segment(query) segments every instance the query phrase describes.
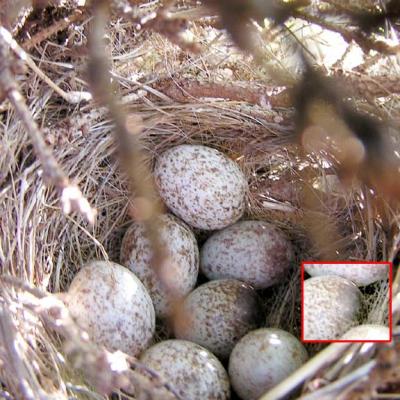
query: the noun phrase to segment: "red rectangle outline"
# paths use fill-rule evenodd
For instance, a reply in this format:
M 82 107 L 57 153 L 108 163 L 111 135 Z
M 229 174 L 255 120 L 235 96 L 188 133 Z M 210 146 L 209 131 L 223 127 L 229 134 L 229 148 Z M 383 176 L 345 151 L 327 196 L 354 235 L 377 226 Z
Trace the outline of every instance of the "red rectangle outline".
M 301 264 L 301 341 L 304 343 L 388 343 L 392 341 L 393 334 L 392 329 L 392 297 L 393 275 L 393 263 L 388 261 L 387 262 L 383 261 L 379 262 L 369 261 L 371 262 L 365 261 L 302 261 Z M 389 340 L 321 340 L 305 340 L 304 337 L 304 279 L 305 271 L 304 264 L 345 264 L 384 264 L 389 265 L 389 334 Z

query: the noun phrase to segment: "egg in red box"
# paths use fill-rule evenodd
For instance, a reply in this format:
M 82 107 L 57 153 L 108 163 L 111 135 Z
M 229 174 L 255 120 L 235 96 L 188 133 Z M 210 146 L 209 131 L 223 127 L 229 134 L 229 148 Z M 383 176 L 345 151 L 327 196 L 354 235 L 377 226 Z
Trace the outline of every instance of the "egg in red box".
M 352 282 L 344 278 L 332 275 L 328 276 L 313 277 L 304 281 L 304 302 L 303 306 L 304 326 L 304 340 L 333 340 L 338 339 L 348 330 L 353 326 L 358 325 L 363 299 L 362 294 L 356 285 Z

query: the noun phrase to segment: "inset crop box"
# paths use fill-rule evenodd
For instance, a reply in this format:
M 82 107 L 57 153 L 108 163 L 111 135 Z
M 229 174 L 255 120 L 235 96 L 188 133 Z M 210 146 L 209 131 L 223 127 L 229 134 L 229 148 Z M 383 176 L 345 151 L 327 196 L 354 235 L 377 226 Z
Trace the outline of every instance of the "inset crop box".
M 350 262 L 346 261 L 338 262 L 306 261 L 301 264 L 301 321 L 302 327 L 301 338 L 303 342 L 389 342 L 392 338 L 392 264 L 388 262 Z

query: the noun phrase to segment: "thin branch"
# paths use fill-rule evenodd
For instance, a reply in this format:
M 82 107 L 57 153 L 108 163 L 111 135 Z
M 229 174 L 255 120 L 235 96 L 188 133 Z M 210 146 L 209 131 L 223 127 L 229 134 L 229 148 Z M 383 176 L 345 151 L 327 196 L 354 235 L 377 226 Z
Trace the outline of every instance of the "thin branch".
M 338 25 L 330 22 L 325 18 L 304 11 L 296 10 L 293 14 L 293 16 L 315 24 L 326 29 L 340 34 L 346 42 L 350 43 L 353 41 L 356 43 L 367 53 L 371 50 L 377 51 L 383 54 L 392 55 L 397 55 L 400 51 L 400 45 L 392 46 L 381 40 L 373 39 L 372 36 L 368 36 L 358 29 L 349 30 Z
M 63 211 L 67 214 L 73 211 L 79 212 L 89 223 L 93 224 L 96 216 L 96 210 L 91 207 L 88 201 L 77 186 L 72 184 L 62 170 L 44 140 L 41 132 L 38 126 L 34 120 L 19 90 L 18 85 L 11 72 L 10 67 L 10 62 L 11 56 L 8 43 L 3 40 L 3 35 L 0 35 L 0 88 L 13 106 L 17 114 L 29 135 L 37 157 L 42 165 L 44 173 L 44 179 L 58 190 Z
M 173 1 L 167 0 L 169 1 L 164 1 L 162 6 L 158 7 L 156 11 L 148 12 L 147 15 L 140 15 L 140 10 L 135 5 L 129 5 L 124 2 L 112 2 L 113 11 L 121 17 L 127 20 L 139 29 L 146 30 L 144 29 L 151 30 L 160 34 L 167 38 L 172 43 L 178 46 L 184 51 L 190 52 L 196 54 L 200 52 L 200 48 L 199 44 L 186 39 L 183 34 L 188 25 L 188 20 L 184 14 L 181 18 L 177 13 L 170 12 Z
M 67 102 L 73 104 L 77 104 L 83 101 L 87 101 L 91 100 L 92 96 L 89 92 L 81 91 L 74 91 L 66 92 L 54 83 L 35 63 L 32 59 L 12 37 L 11 33 L 7 30 L 4 27 L 0 26 L 0 39 L 3 43 L 3 47 L 8 47 L 23 61 L 35 72 L 37 76 L 41 79 L 59 95 Z
M 367 374 L 366 379 L 361 380 L 354 382 L 354 384 L 348 388 L 345 399 L 350 399 L 354 398 L 354 394 L 364 394 L 365 398 L 374 398 L 373 393 L 376 393 L 378 390 L 387 388 L 387 385 L 393 383 L 398 383 L 400 378 L 400 343 L 396 343 L 396 341 L 393 341 L 387 344 L 380 344 L 377 348 L 377 354 L 374 360 L 369 363 L 371 363 L 371 367 Z
M 7 364 L 7 368 L 12 371 L 9 371 L 20 379 L 19 380 L 17 385 L 19 394 L 23 400 L 36 400 L 28 383 L 29 372 L 26 367 L 21 356 L 20 351 L 21 351 L 17 343 L 17 336 L 18 332 L 9 312 L 3 305 L 0 309 L 0 340 L 4 348 L 8 363 Z M 38 392 L 39 390 L 38 385 L 35 385 Z M 10 344 L 7 346 L 4 344 Z

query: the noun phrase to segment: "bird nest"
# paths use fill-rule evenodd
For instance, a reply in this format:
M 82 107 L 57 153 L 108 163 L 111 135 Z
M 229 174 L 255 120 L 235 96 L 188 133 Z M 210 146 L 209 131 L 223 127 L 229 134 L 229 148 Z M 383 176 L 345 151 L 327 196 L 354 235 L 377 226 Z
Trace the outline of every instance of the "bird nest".
M 1 395 L 9 399 L 128 398 L 134 385 L 137 397 L 174 398 L 174 391 L 153 371 L 146 370 L 137 360 L 118 352 L 110 353 L 92 343 L 69 314 L 62 295 L 81 266 L 91 259 L 118 261 L 122 237 L 128 225 L 138 214 L 137 193 L 141 193 L 121 157 L 118 119 L 105 101 L 85 100 L 91 78 L 87 68 L 93 53 L 87 50 L 92 20 L 89 11 L 56 5 L 39 12 L 26 11 L 23 21 L 14 26 L 13 36 L 22 48 L 28 51 L 37 68 L 65 93 L 73 93 L 75 98 L 62 97 L 18 52 L 8 54 L 14 65 L 8 67 L 27 106 L 25 111 L 38 126 L 48 152 L 38 157 L 38 148 L 13 98 L 6 99 L 1 106 L 0 198 L 1 216 L 0 261 L 2 276 L 0 283 L 0 373 Z M 110 63 L 116 98 L 125 117 L 125 126 L 139 146 L 143 168 L 150 171 L 156 156 L 172 146 L 184 143 L 202 144 L 219 149 L 239 164 L 249 182 L 245 218 L 269 221 L 283 229 L 293 242 L 297 254 L 290 273 L 280 284 L 262 293 L 267 313 L 267 326 L 278 327 L 300 336 L 300 261 L 325 259 L 397 261 L 397 210 L 393 203 L 382 199 L 364 183 L 344 183 L 328 153 L 303 152 L 296 135 L 295 110 L 288 100 L 286 91 L 300 74 L 293 65 L 291 47 L 285 43 L 289 32 L 281 32 L 272 38 L 260 33 L 271 64 L 261 66 L 250 56 L 236 48 L 213 14 L 209 15 L 197 4 L 184 2 L 174 6 L 175 20 L 187 19 L 184 35 L 175 36 L 173 30 L 155 25 L 142 29 L 116 11 L 106 28 L 104 52 Z M 296 398 L 369 398 L 400 391 L 394 383 L 399 380 L 399 348 L 395 329 L 392 343 L 368 344 L 337 343 L 330 345 L 306 345 L 311 357 L 307 364 L 262 399 L 284 398 L 289 392 Z M 399 118 L 397 93 L 386 93 L 377 70 L 385 76 L 394 63 L 392 55 L 383 55 L 377 61 L 372 54 L 360 62 L 357 74 L 351 66 L 342 79 L 353 88 L 352 101 L 356 107 L 382 118 Z M 388 284 L 384 282 L 369 289 L 362 322 L 387 324 L 389 319 L 387 306 Z M 341 69 L 354 42 L 329 66 L 329 73 L 336 74 Z M 315 47 L 328 45 L 312 28 L 302 39 Z M 136 10 L 142 19 L 157 11 L 155 2 L 144 3 Z M 69 180 L 57 180 L 48 169 L 54 167 L 48 157 L 53 158 Z M 394 323 L 398 306 L 397 274 L 394 280 Z M 304 22 L 292 25 L 292 32 L 302 32 L 311 24 Z M 171 335 L 161 324 L 157 333 L 160 340 Z M 370 83 L 367 100 L 362 95 L 365 81 Z M 197 237 L 201 243 L 209 235 L 198 230 Z

